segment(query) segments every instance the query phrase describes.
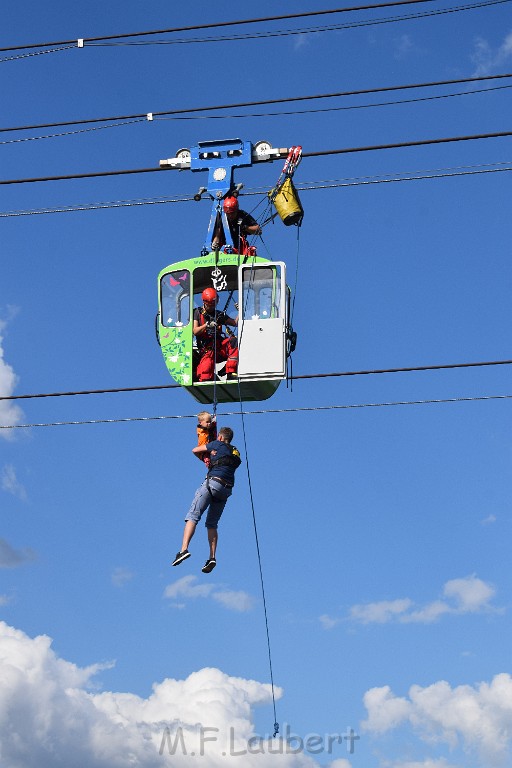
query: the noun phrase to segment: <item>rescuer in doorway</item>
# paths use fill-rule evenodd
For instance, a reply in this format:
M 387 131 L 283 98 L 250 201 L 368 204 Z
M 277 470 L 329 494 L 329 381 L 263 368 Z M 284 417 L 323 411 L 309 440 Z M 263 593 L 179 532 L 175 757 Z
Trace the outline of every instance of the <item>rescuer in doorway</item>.
M 214 288 L 208 286 L 202 293 L 203 307 L 195 309 L 193 317 L 193 333 L 196 339 L 199 356 L 199 360 L 196 370 L 197 381 L 209 381 L 214 379 L 215 370 L 215 364 L 226 361 L 226 373 L 228 380 L 236 377 L 238 358 L 237 340 L 235 334 L 228 330 L 228 326 L 236 327 L 238 323 L 238 318 L 232 319 L 223 312 L 217 310 L 218 294 Z M 223 333 L 222 326 L 226 326 L 227 336 Z
M 209 549 L 209 556 L 202 569 L 202 573 L 209 573 L 216 567 L 216 551 L 218 540 L 218 524 L 228 499 L 231 495 L 235 480 L 235 471 L 241 463 L 240 455 L 238 449 L 232 445 L 233 431 L 230 427 L 222 427 L 219 431 L 217 439 L 205 445 L 197 445 L 191 450 L 201 461 L 206 452 L 210 459 L 210 464 L 206 478 L 196 492 L 190 508 L 185 518 L 185 524 L 181 549 L 177 554 L 172 565 L 177 566 L 191 555 L 188 549 L 191 540 L 194 535 L 197 525 L 204 512 L 208 509 L 205 525 L 207 530 Z
M 234 248 L 237 253 L 241 254 L 245 253 L 247 246 L 247 236 L 261 234 L 261 228 L 253 217 L 245 211 L 239 208 L 238 199 L 234 196 L 229 196 L 224 199 L 223 208 L 227 218 Z M 220 249 L 226 243 L 224 232 L 222 225 L 215 228 L 212 244 L 212 250 Z

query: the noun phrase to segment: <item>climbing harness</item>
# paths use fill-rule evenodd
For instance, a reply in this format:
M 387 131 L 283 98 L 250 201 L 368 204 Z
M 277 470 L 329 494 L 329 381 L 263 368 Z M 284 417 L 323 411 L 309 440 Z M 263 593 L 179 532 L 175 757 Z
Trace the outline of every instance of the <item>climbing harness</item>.
M 210 463 L 210 470 L 220 466 L 227 466 L 236 469 L 240 466 L 241 462 L 240 453 L 235 445 L 228 444 L 231 451 L 231 454 L 227 456 L 222 456 L 219 458 L 212 459 Z

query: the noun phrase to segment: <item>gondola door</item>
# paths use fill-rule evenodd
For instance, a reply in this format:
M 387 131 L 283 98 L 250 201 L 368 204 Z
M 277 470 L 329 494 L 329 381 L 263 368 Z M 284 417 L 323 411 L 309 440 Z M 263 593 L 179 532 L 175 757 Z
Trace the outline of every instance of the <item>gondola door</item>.
M 287 329 L 286 272 L 285 265 L 282 261 L 242 265 L 239 269 L 239 324 L 238 331 L 239 357 L 238 374 L 240 379 L 283 379 L 286 375 L 286 333 Z

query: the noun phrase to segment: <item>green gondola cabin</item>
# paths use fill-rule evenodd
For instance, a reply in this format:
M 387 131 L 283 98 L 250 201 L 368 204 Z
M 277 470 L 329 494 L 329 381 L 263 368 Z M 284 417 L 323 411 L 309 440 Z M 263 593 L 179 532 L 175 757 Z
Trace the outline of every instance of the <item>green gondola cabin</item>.
M 157 334 L 166 366 L 175 381 L 186 388 L 200 403 L 212 403 L 215 397 L 218 402 L 264 400 L 272 395 L 286 375 L 288 340 L 288 322 L 290 295 L 286 285 L 286 268 L 283 262 L 270 262 L 260 257 L 211 252 L 207 255 L 175 263 L 165 268 L 159 275 L 159 311 L 157 317 Z M 238 326 L 234 329 L 238 343 L 238 363 L 236 380 L 227 380 L 224 362 L 216 363 L 215 381 L 198 381 L 197 372 L 199 353 L 193 331 L 193 310 L 202 306 L 201 293 L 207 287 L 214 287 L 219 297 L 217 307 L 233 318 L 238 317 Z

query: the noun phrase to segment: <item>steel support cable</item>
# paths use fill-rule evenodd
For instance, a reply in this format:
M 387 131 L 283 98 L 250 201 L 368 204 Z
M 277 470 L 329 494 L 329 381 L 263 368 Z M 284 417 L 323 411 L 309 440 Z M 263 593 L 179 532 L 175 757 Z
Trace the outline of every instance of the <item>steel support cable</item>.
M 435 10 L 430 10 L 396 16 L 362 20 L 344 23 L 330 24 L 326 26 L 308 27 L 270 31 L 234 34 L 218 36 L 173 39 L 169 40 L 146 40 L 88 43 L 88 47 L 108 47 L 166 45 L 198 44 L 266 39 L 276 37 L 285 37 L 295 35 L 307 35 L 365 27 L 426 18 L 471 10 L 475 10 L 510 2 L 510 0 L 484 0 L 480 2 Z
M 409 181 L 451 178 L 501 172 L 512 172 L 512 162 L 508 161 L 499 163 L 487 164 L 501 167 L 468 166 L 464 167 L 423 171 L 403 172 L 403 176 L 381 175 L 319 182 L 301 182 L 296 185 L 297 191 L 313 191 L 323 189 L 343 188 Z M 147 205 L 155 205 L 175 203 L 191 202 L 194 198 L 190 196 L 181 196 L 110 201 L 61 206 L 50 208 L 4 211 L 0 211 L 0 218 L 4 218 L 61 213 L 80 212 L 94 210 L 108 210 L 127 207 L 139 207 Z M 246 189 L 243 196 L 260 195 L 265 195 L 267 190 L 254 190 Z M 261 237 L 262 243 L 266 245 Z
M 443 364 L 376 369 L 369 369 L 327 373 L 305 374 L 292 377 L 294 380 L 324 378 L 387 374 L 394 373 L 417 372 L 487 367 L 512 364 L 512 360 L 498 360 L 496 361 L 483 361 L 464 363 Z M 181 384 L 166 384 L 164 385 L 156 385 L 132 387 L 71 391 L 0 396 L 0 401 L 10 401 L 26 399 L 31 399 L 85 395 L 136 392 L 175 389 L 181 389 Z
M 488 93 L 511 88 L 512 85 L 498 86 L 473 90 L 460 91 L 455 93 L 444 94 L 391 101 L 343 106 L 296 110 L 289 110 L 277 112 L 261 112 L 241 114 L 204 115 L 170 116 L 156 117 L 155 121 L 180 120 L 227 120 L 266 117 L 287 117 L 293 115 L 301 115 L 324 114 L 334 112 L 368 109 L 419 103 Z M 75 132 L 70 133 L 54 134 L 50 137 L 71 135 Z M 0 144 L 11 143 L 23 140 L 18 139 L 7 142 L 0 142 Z M 139 120 L 128 121 L 122 125 L 143 121 Z M 104 127 L 115 127 L 115 123 Z M 77 131 L 77 133 L 86 131 Z
M 259 106 L 277 104 L 364 95 L 421 88 L 426 88 L 503 79 L 512 77 L 512 73 L 503 73 L 499 74 L 445 80 L 361 89 L 346 91 L 273 99 L 269 99 L 247 102 L 242 102 L 220 105 L 213 105 L 151 112 L 153 118 L 171 115 L 179 115 Z M 126 115 L 108 116 L 78 120 L 8 127 L 0 127 L 0 133 L 53 128 L 104 122 L 121 121 L 127 121 L 139 119 L 147 119 L 148 112 Z
M 0 212 L 0 218 L 14 217 L 28 215 L 37 215 L 95 210 L 113 209 L 127 207 L 138 207 L 148 205 L 154 205 L 176 203 L 190 202 L 194 200 L 193 196 L 173 196 L 175 197 L 152 198 L 129 200 L 123 200 L 80 204 L 41 209 L 24 210 Z
M 301 28 L 226 35 L 214 37 L 202 37 L 165 40 L 140 40 L 130 41 L 96 42 L 88 41 L 87 47 L 171 45 L 221 43 L 234 41 L 257 40 L 278 37 L 317 34 L 333 31 L 339 31 L 420 19 L 479 9 L 511 2 L 511 0 L 483 0 L 482 2 L 474 3 L 442 9 L 425 11 L 388 17 L 362 20 L 344 23 L 332 24 L 326 26 Z M 52 49 L 44 49 L 0 59 L 0 63 L 9 62 L 36 56 L 47 53 L 53 53 L 77 48 L 78 41 L 74 40 L 72 44 Z
M 313 152 L 303 152 L 301 157 L 319 157 L 323 156 L 375 151 L 441 144 L 485 139 L 502 138 L 512 136 L 512 130 L 496 132 L 462 136 L 437 138 L 368 146 L 343 148 L 331 150 L 321 150 Z M 156 172 L 167 172 L 167 168 L 152 167 L 150 168 L 128 169 L 122 170 L 93 172 L 29 178 L 0 180 L 0 185 L 9 185 L 78 179 L 93 178 Z
M 396 106 L 448 99 L 465 96 L 483 94 L 512 88 L 512 84 L 500 86 L 462 91 L 452 93 L 383 102 L 378 102 L 345 106 L 298 110 L 290 110 L 277 112 L 236 114 L 206 115 L 183 115 L 163 116 L 154 118 L 155 121 L 184 120 L 215 120 L 252 119 L 260 117 L 283 117 L 293 115 L 299 115 L 324 114 L 333 112 L 359 110 Z M 0 141 L 0 146 L 72 136 L 113 128 L 146 123 L 148 118 L 143 117 L 121 122 L 116 122 L 68 131 L 11 139 Z
M 84 44 L 101 41 L 113 40 L 172 33 L 194 31 L 247 24 L 261 23 L 271 21 L 278 21 L 339 13 L 343 13 L 364 10 L 368 10 L 408 5 L 435 1 L 433 0 L 388 0 L 387 2 L 332 9 L 305 12 L 264 17 L 203 24 L 154 30 L 143 31 L 82 38 Z M 70 40 L 47 42 L 5 47 L 0 47 L 0 52 L 20 50 L 77 44 L 77 38 Z
M 244 415 L 250 416 L 270 414 L 277 414 L 315 412 L 338 410 L 349 410 L 369 408 L 402 406 L 408 405 L 445 404 L 472 402 L 478 402 L 504 400 L 512 400 L 512 394 L 505 394 L 501 395 L 490 395 L 444 398 L 435 398 L 418 400 L 347 404 L 323 406 L 316 406 L 274 409 L 267 409 L 255 411 L 243 411 Z M 197 414 L 188 414 L 186 415 L 165 415 L 142 417 L 134 417 L 88 420 L 81 420 L 62 422 L 34 423 L 11 425 L 0 425 L 0 430 L 26 429 L 40 427 L 74 426 L 83 425 L 128 423 L 186 419 L 197 419 Z M 240 415 L 239 411 L 222 413 L 222 417 L 236 416 Z
M 3 58 L 0 59 L 0 63 L 8 62 L 22 59 L 34 57 L 39 55 L 59 52 L 72 49 L 76 47 L 76 45 L 67 45 L 58 48 L 33 51 L 29 53 L 22 54 Z
M 503 161 L 503 162 L 483 164 L 468 166 L 459 166 L 447 168 L 397 172 L 402 175 L 382 174 L 373 176 L 353 177 L 336 180 L 329 180 L 309 182 L 305 181 L 297 183 L 297 191 L 307 191 L 319 189 L 336 188 L 395 182 L 457 177 L 461 176 L 500 172 L 512 170 L 512 161 Z M 244 195 L 261 194 L 263 192 L 246 190 Z
M 241 33 L 234 33 L 229 35 L 202 37 L 191 37 L 175 39 L 153 40 L 147 41 L 143 40 L 104 42 L 88 42 L 88 47 L 108 47 L 166 45 L 194 44 L 254 40 L 276 37 L 285 37 L 295 35 L 304 35 L 352 29 L 360 27 L 420 19 L 459 12 L 480 9 L 509 2 L 512 0 L 482 0 L 482 2 L 473 3 L 435 10 L 429 10 L 395 16 L 373 19 L 366 19 L 344 23 L 337 23 L 313 27 L 302 27 L 291 29 L 284 29 L 269 31 Z
M 500 138 L 512 136 L 512 131 L 505 131 L 492 133 L 453 137 L 446 137 L 434 139 L 409 141 L 377 145 L 371 145 L 360 147 L 344 148 L 332 150 L 323 150 L 312 152 L 303 152 L 303 157 L 319 157 L 321 156 L 383 150 L 450 143 L 461 141 L 466 141 L 495 138 Z
M 128 125 L 138 124 L 146 121 L 146 118 L 136 118 L 136 119 L 119 122 L 111 123 L 104 125 L 98 125 L 87 128 L 83 128 L 75 130 L 36 136 L 24 137 L 0 141 L 0 145 L 5 145 L 21 143 L 40 140 L 71 136 L 98 131 L 111 128 L 124 127 Z

